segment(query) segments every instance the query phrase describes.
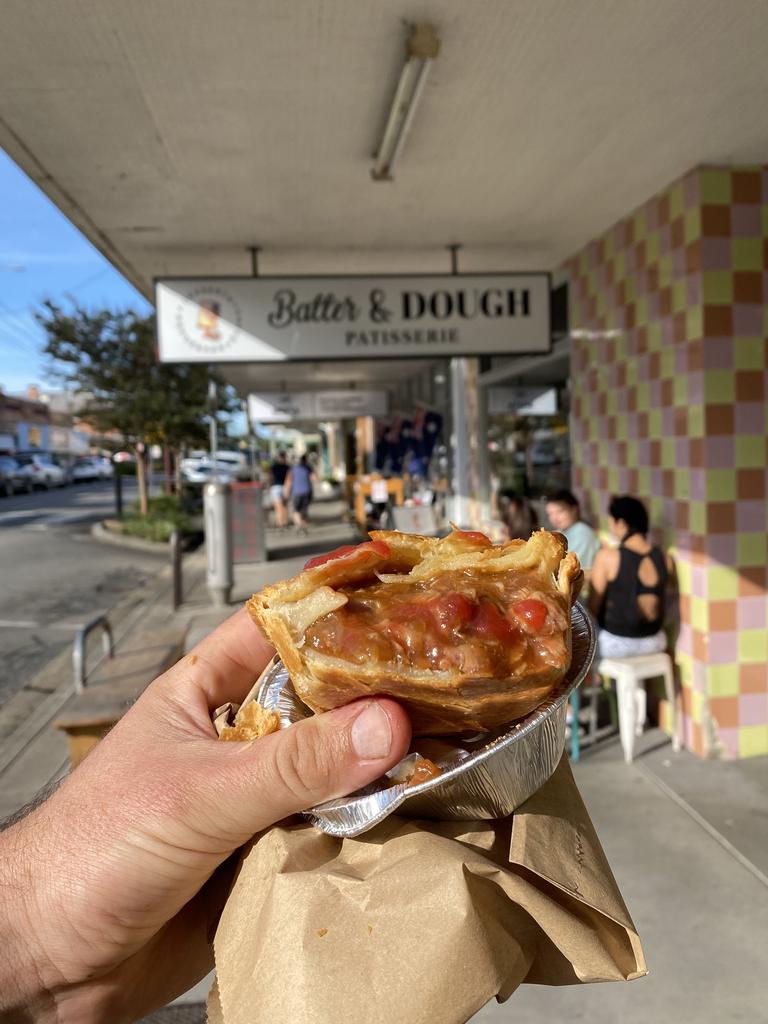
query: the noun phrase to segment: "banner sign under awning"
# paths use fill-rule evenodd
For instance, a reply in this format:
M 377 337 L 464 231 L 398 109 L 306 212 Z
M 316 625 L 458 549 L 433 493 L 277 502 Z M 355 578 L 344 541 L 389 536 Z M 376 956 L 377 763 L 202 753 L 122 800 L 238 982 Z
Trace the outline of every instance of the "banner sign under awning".
M 550 285 L 548 273 L 365 277 L 161 279 L 155 285 L 160 360 L 166 362 L 260 362 L 373 358 L 438 357 L 547 352 L 550 348 Z
M 555 415 L 557 411 L 557 393 L 555 388 L 540 388 L 528 386 L 511 387 L 489 387 L 488 392 L 488 412 L 492 415 L 497 414 L 514 413 L 518 415 Z
M 349 390 L 343 391 L 308 392 L 269 392 L 248 394 L 248 411 L 251 422 L 274 423 L 307 420 L 336 420 L 368 415 L 385 415 L 387 411 L 387 393 L 380 391 Z

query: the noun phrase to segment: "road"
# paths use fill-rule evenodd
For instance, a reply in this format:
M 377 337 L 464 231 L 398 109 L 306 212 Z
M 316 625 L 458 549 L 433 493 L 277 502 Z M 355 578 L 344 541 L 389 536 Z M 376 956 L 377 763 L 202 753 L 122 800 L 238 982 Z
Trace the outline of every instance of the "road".
M 71 643 L 76 630 L 93 615 L 111 609 L 133 589 L 145 588 L 166 563 L 163 557 L 101 544 L 90 537 L 90 524 L 114 513 L 114 485 L 110 482 L 73 485 L 55 490 L 0 499 L 0 704 L 29 681 L 46 663 Z M 125 500 L 129 503 L 135 496 L 135 483 L 126 481 Z

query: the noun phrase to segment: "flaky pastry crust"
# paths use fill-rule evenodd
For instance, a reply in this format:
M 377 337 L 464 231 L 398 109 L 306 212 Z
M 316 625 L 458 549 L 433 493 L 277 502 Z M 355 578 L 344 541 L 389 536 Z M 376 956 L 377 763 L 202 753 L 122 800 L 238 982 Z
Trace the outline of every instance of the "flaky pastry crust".
M 246 604 L 249 612 L 275 646 L 301 699 L 315 711 L 324 711 L 367 695 L 384 694 L 401 701 L 408 708 L 417 736 L 484 731 L 523 716 L 537 706 L 562 679 L 570 664 L 570 605 L 577 596 L 583 576 L 578 561 L 561 535 L 538 530 L 527 542 L 516 540 L 493 546 L 483 535 L 455 530 L 443 539 L 386 531 L 371 532 L 372 542 L 305 570 L 292 579 L 266 587 Z M 546 601 L 560 623 L 565 656 L 558 665 L 524 661 L 503 679 L 464 674 L 456 668 L 442 670 L 372 660 L 359 664 L 345 658 L 343 649 L 330 656 L 303 642 L 308 628 L 348 603 L 350 590 L 379 580 L 384 590 L 392 583 L 402 591 L 405 582 L 422 585 L 447 573 L 457 574 L 471 582 L 506 574 L 524 577 L 528 591 Z

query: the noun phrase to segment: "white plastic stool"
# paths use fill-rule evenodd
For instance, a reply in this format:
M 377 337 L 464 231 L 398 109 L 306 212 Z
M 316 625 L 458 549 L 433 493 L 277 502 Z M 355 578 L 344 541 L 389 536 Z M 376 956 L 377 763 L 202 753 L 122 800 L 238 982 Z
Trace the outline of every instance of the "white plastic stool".
M 678 736 L 672 661 L 668 654 L 662 653 L 623 658 L 603 658 L 596 669 L 600 675 L 616 681 L 620 739 L 626 763 L 632 763 L 635 737 L 641 735 L 646 719 L 646 694 L 644 681 L 663 676 L 667 700 L 670 706 L 673 751 L 680 751 L 680 742 Z

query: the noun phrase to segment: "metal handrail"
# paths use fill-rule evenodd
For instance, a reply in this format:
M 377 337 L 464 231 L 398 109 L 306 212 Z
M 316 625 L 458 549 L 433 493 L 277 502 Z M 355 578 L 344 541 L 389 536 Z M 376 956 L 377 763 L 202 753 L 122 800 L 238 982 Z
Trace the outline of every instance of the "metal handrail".
M 100 614 L 82 627 L 74 637 L 72 657 L 74 677 L 74 688 L 76 693 L 82 693 L 86 684 L 85 666 L 86 662 L 86 639 L 92 631 L 100 626 L 102 630 L 102 642 L 104 657 L 110 659 L 114 658 L 114 642 L 111 627 L 106 615 Z

